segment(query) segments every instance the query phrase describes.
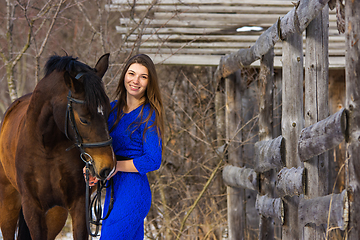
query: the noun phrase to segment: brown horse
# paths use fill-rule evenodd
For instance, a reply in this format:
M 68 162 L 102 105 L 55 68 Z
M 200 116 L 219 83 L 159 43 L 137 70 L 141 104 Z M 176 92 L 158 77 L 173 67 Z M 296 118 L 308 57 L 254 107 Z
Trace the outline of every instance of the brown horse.
M 33 92 L 18 99 L 9 107 L 3 118 L 0 135 L 0 226 L 4 240 L 14 239 L 18 218 L 22 213 L 29 231 L 33 240 L 54 239 L 64 225 L 69 211 L 72 219 L 74 239 L 88 239 L 88 234 L 85 217 L 85 210 L 86 188 L 83 173 L 85 163 L 91 165 L 92 173 L 102 180 L 106 179 L 112 172 L 115 166 L 115 161 L 107 126 L 107 119 L 110 109 L 109 99 L 106 95 L 103 87 L 102 78 L 108 67 L 109 54 L 105 54 L 98 61 L 94 69 L 70 56 L 61 57 L 55 56 L 50 57 L 45 66 L 45 77 L 38 83 Z

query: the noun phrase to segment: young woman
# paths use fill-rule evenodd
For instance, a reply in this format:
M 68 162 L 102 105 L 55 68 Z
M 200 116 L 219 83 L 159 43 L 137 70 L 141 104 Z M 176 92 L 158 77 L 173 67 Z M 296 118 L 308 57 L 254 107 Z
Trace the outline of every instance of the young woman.
M 156 170 L 160 167 L 162 154 L 163 114 L 163 109 L 158 82 L 157 74 L 153 62 L 147 55 L 140 54 L 131 58 L 126 64 L 120 78 L 116 92 L 116 100 L 111 103 L 112 109 L 108 121 L 111 136 L 113 139 L 113 148 L 118 160 L 115 172 L 111 177 L 113 181 L 114 191 L 114 201 L 113 208 L 108 218 L 102 222 L 101 240 L 136 240 L 144 238 L 144 219 L 150 210 L 151 202 L 151 191 L 146 173 Z M 106 212 L 109 206 L 110 194 L 110 187 L 107 190 L 104 208 Z

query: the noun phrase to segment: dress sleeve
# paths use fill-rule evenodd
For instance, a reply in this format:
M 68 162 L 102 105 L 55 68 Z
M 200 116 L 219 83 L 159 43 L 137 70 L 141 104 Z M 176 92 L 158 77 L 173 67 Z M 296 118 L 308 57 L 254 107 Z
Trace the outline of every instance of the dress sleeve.
M 158 135 L 155 127 L 152 127 L 146 131 L 144 140 L 143 141 L 143 154 L 140 156 L 133 159 L 133 162 L 136 168 L 140 174 L 145 174 L 151 171 L 155 171 L 156 170 L 160 167 L 162 159 L 162 141 L 159 137 Z M 148 124 L 152 125 L 153 118 L 155 114 L 154 113 Z

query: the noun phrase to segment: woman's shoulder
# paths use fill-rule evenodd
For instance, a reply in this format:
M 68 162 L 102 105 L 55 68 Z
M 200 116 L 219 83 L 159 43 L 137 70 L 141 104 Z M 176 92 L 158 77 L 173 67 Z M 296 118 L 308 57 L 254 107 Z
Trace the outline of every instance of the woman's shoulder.
M 149 115 L 150 114 L 151 114 L 150 119 L 153 120 L 155 119 L 155 112 L 151 107 L 150 103 L 145 103 L 147 104 L 144 104 L 143 110 L 144 116 L 146 119 Z
M 119 100 L 115 100 L 110 103 L 111 109 L 114 108 L 118 101 Z
M 149 111 L 150 113 L 151 107 L 150 103 L 145 103 L 144 106 L 143 110 L 145 110 L 143 111 L 148 113 Z

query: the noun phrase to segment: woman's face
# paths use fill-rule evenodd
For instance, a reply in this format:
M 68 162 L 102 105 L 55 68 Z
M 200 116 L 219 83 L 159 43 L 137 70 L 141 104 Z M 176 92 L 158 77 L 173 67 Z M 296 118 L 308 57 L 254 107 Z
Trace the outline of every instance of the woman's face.
M 138 63 L 132 63 L 126 72 L 124 81 L 125 87 L 127 91 L 128 97 L 133 97 L 139 100 L 144 96 L 148 84 L 149 78 L 148 73 L 148 69 L 144 66 Z

